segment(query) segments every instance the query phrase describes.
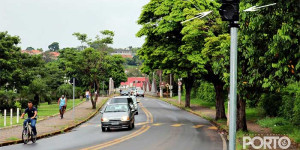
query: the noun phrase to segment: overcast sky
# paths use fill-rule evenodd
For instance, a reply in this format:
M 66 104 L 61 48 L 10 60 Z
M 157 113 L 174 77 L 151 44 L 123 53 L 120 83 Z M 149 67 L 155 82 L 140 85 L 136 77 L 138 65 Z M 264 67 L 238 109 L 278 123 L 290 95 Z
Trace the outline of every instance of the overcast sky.
M 75 47 L 80 45 L 80 42 L 71 34 L 75 32 L 86 33 L 90 38 L 94 38 L 100 32 L 98 31 L 107 29 L 115 32 L 114 42 L 111 46 L 115 48 L 125 48 L 129 46 L 139 47 L 143 44 L 144 40 L 135 36 L 136 32 L 142 27 L 136 23 L 143 7 L 149 0 L 0 0 L 0 31 L 8 31 L 10 35 L 16 35 L 20 37 L 22 42 L 19 46 L 25 49 L 30 46 L 37 48 L 43 48 L 44 50 L 48 50 L 48 46 L 53 42 L 60 42 L 60 48 L 69 47 Z

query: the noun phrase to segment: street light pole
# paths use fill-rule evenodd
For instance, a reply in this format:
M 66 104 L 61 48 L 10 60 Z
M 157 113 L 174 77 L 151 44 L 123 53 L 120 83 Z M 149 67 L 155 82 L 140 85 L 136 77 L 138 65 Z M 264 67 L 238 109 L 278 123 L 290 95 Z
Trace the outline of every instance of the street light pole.
M 233 21 L 235 22 L 231 22 L 231 26 L 230 33 L 231 37 L 230 54 L 230 112 L 229 139 L 229 150 L 235 150 L 236 142 L 236 127 L 237 101 L 237 54 L 238 34 L 238 21 Z

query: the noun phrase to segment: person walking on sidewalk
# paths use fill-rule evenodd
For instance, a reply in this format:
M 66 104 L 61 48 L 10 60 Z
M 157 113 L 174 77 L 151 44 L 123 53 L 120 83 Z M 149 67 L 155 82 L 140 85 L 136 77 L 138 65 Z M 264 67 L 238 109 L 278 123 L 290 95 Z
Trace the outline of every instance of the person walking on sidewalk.
M 67 106 L 67 97 L 66 99 L 64 95 L 63 94 L 61 98 L 59 98 L 58 102 L 60 115 L 61 117 L 62 120 L 63 118 L 63 116 Z
M 25 109 L 24 113 L 22 113 L 21 118 L 22 119 L 23 119 L 25 114 L 27 113 L 28 114 L 28 118 L 24 120 L 23 125 L 25 127 L 28 121 L 29 122 L 30 122 L 34 136 L 36 136 L 37 132 L 36 129 L 36 125 L 35 127 L 36 123 L 37 110 L 34 106 L 33 108 L 33 104 L 30 100 L 28 103 L 28 108 Z
M 89 95 L 90 95 L 89 91 L 86 91 L 86 101 L 89 101 Z

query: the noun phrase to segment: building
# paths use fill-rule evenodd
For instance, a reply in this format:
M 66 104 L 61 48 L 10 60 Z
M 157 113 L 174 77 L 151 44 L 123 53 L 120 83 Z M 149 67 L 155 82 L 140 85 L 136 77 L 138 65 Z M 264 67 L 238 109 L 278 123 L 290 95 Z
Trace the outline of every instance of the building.
M 150 80 L 146 77 L 128 77 L 127 81 L 125 82 L 121 82 L 121 84 L 120 88 L 136 87 L 141 87 L 139 88 L 145 89 L 145 87 L 149 81 Z
M 31 55 L 38 55 L 44 53 L 42 51 L 36 50 L 22 50 L 21 53 L 27 53 Z
M 124 49 L 118 49 L 116 50 L 110 54 L 113 55 L 120 55 L 124 58 L 133 58 L 133 54 L 132 51 Z

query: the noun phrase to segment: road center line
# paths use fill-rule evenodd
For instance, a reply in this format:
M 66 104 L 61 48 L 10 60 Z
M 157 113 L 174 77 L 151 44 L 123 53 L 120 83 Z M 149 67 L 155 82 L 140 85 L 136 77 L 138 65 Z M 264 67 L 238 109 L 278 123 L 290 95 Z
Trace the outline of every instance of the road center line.
M 115 139 L 104 143 L 89 147 L 82 149 L 83 150 L 97 150 L 114 145 L 130 139 L 139 135 L 145 132 L 150 129 L 151 126 L 148 124 L 144 125 L 141 128 L 134 132 L 128 135 L 124 136 L 120 138 Z M 141 108 L 144 112 L 147 118 L 147 122 L 152 123 L 153 123 L 153 117 L 151 113 L 144 107 L 142 106 L 144 105 L 140 104 Z

